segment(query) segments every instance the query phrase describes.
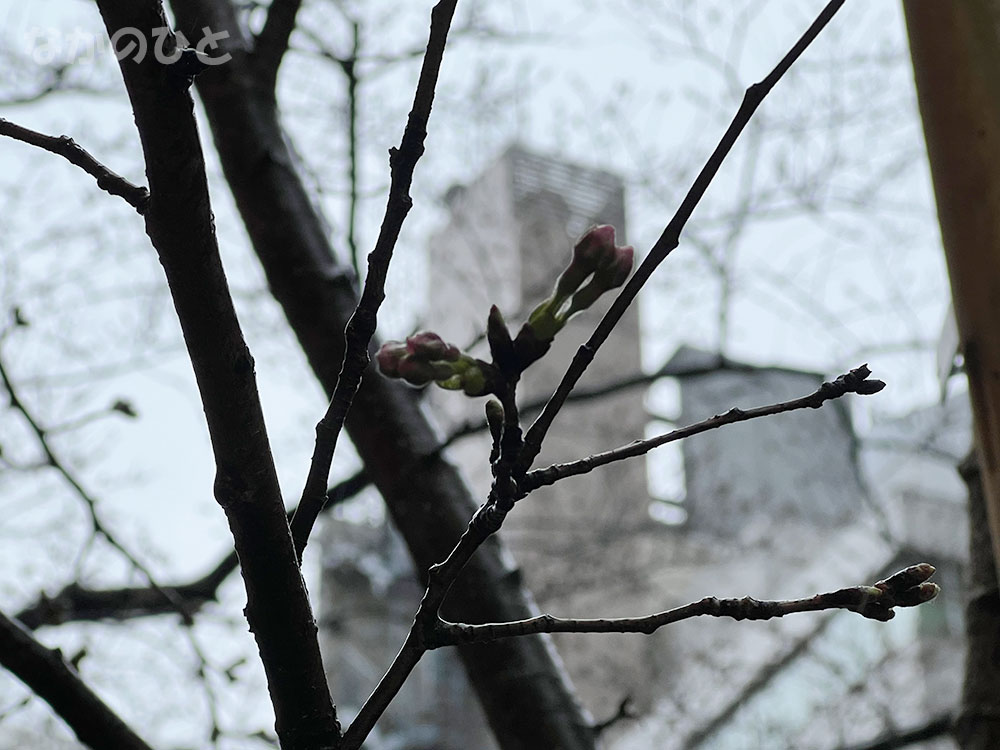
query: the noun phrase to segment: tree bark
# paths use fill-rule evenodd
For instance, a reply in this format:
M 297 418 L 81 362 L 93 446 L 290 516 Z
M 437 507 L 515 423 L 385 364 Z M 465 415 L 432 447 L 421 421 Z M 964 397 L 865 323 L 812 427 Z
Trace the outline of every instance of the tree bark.
M 955 737 L 963 750 L 983 750 L 1000 747 L 1000 602 L 996 588 L 1000 546 L 1000 75 L 1000 4 L 995 0 L 964 0 L 960 2 L 905 0 L 904 6 L 920 112 L 922 117 L 959 334 L 969 382 L 978 462 L 967 461 L 963 474 L 970 488 L 970 594 L 966 610 L 967 649 L 965 683 Z
M 970 554 L 967 581 L 968 589 L 965 614 L 966 648 L 965 676 L 959 713 L 954 728 L 954 737 L 962 750 L 991 750 L 1000 746 L 1000 658 L 1000 592 L 989 544 L 983 487 L 979 470 L 974 458 L 970 457 L 962 464 L 961 471 L 969 492 L 970 534 Z
M 344 352 L 344 328 L 358 301 L 350 273 L 336 263 L 323 219 L 305 189 L 280 124 L 274 93 L 257 74 L 250 42 L 242 35 L 229 0 L 171 0 L 182 31 L 195 40 L 204 26 L 230 32 L 225 47 L 234 59 L 200 75 L 197 82 L 228 183 L 274 295 L 281 305 L 316 375 L 328 394 L 333 393 Z M 346 420 L 347 431 L 404 539 L 423 581 L 430 566 L 443 560 L 462 534 L 477 506 L 457 471 L 436 452 L 437 439 L 412 390 L 372 374 L 369 369 Z M 534 636 L 486 645 L 460 647 L 461 658 L 500 745 L 507 750 L 534 748 L 591 750 L 595 745 L 589 718 L 579 703 L 548 637 Z M 519 620 L 537 614 L 537 608 L 495 536 L 477 552 L 450 594 L 448 611 L 452 617 L 474 622 Z
M 1000 24 L 1000 4 L 995 0 L 963 0 L 959 2 L 939 2 L 935 0 L 905 0 L 904 5 L 919 106 L 924 129 L 962 353 L 969 382 L 978 454 L 995 565 L 1000 561 L 1000 176 Z

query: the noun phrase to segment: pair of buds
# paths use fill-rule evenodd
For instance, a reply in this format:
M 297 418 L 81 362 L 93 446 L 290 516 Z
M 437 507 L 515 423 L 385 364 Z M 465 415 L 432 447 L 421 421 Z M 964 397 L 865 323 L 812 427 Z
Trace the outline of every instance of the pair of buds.
M 633 265 L 634 251 L 631 246 L 616 247 L 615 242 L 615 229 L 609 225 L 600 225 L 592 228 L 582 236 L 573 248 L 573 260 L 562 272 L 551 295 L 534 309 L 529 316 L 526 326 L 537 340 L 551 342 L 555 335 L 573 315 L 590 307 L 604 293 L 622 285 L 628 277 Z

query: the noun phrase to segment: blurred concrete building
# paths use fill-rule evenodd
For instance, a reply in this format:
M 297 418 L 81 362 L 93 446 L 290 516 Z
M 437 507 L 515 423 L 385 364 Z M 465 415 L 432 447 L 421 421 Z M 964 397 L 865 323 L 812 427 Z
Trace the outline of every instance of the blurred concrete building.
M 945 448 L 912 439 L 920 425 L 937 441 L 942 415 L 962 412 L 960 401 L 941 405 L 941 413 L 918 415 L 875 429 L 875 449 L 863 450 L 852 428 L 847 402 L 838 400 L 819 409 L 794 412 L 701 434 L 683 442 L 684 490 L 678 498 L 650 498 L 644 459 L 621 462 L 541 490 L 517 506 L 502 531 L 543 611 L 564 616 L 635 616 L 660 611 L 711 595 L 788 598 L 874 581 L 903 565 L 926 559 L 938 565 L 946 594 L 939 603 L 902 612 L 889 624 L 869 622 L 852 613 L 819 613 L 763 623 L 702 619 L 683 622 L 650 635 L 561 635 L 554 640 L 576 687 L 597 721 L 612 715 L 627 696 L 640 716 L 614 725 L 602 735 L 605 746 L 616 750 L 662 748 L 829 750 L 944 712 L 957 696 L 961 640 L 958 571 L 965 552 L 964 493 L 949 462 L 967 446 L 969 425 L 958 416 Z M 429 243 L 431 291 L 425 326 L 466 349 L 485 352 L 481 337 L 490 303 L 499 305 L 514 331 L 534 304 L 546 296 L 568 258 L 573 240 L 592 223 L 612 223 L 626 241 L 622 179 L 601 170 L 580 167 L 512 147 L 475 182 L 448 191 L 449 222 Z M 368 695 L 402 642 L 421 594 L 409 560 L 393 529 L 336 522 L 326 526 L 323 585 L 334 605 L 323 611 L 324 644 L 334 692 L 341 699 Z M 429 653 L 366 747 L 376 750 L 490 750 L 494 745 L 456 657 L 445 650 Z M 679 426 L 734 408 L 745 408 L 802 396 L 816 389 L 824 378 L 816 373 L 738 363 L 684 346 L 666 368 L 680 386 Z M 631 387 L 607 397 L 568 404 L 560 414 L 536 466 L 576 458 L 643 438 L 648 421 L 643 387 Z M 552 351 L 526 373 L 520 390 L 522 405 L 545 399 L 609 301 L 560 331 Z M 578 385 L 583 392 L 640 372 L 639 321 L 633 307 Z M 480 434 L 457 442 L 448 451 L 478 497 L 487 498 L 489 441 Z M 431 390 L 426 399 L 443 437 L 468 420 L 481 418 L 482 400 Z M 340 703 L 346 720 L 358 707 Z M 656 512 L 666 502 L 676 513 Z

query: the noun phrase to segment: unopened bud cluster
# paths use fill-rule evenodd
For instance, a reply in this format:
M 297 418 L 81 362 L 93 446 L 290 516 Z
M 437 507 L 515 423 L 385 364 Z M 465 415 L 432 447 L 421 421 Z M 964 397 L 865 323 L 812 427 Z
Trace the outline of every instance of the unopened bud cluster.
M 430 332 L 421 332 L 407 338 L 405 342 L 389 341 L 382 345 L 375 357 L 382 373 L 388 377 L 399 378 L 412 385 L 422 387 L 432 382 L 447 390 L 461 390 L 468 396 L 480 396 L 492 392 L 491 374 L 489 365 L 462 352 L 456 347 L 443 341 L 437 334 Z
M 384 375 L 421 387 L 433 382 L 444 389 L 461 390 L 468 396 L 477 396 L 501 392 L 502 384 L 515 382 L 524 370 L 548 351 L 555 336 L 573 315 L 590 307 L 603 293 L 623 285 L 632 269 L 634 253 L 632 246 L 615 246 L 615 229 L 608 224 L 590 228 L 574 245 L 572 261 L 561 273 L 550 296 L 533 310 L 514 339 L 496 305 L 491 308 L 487 323 L 487 338 L 493 359 L 492 364 L 472 357 L 430 332 L 423 332 L 407 338 L 405 342 L 389 341 L 382 346 L 376 356 L 379 367 Z

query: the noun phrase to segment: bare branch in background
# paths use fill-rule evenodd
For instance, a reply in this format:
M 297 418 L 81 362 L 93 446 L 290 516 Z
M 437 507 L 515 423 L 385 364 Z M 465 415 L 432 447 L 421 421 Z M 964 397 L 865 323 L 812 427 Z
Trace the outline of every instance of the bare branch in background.
M 16 614 L 16 618 L 29 629 L 78 621 L 121 620 L 177 613 L 176 601 L 183 605 L 184 612 L 193 616 L 206 604 L 217 600 L 219 587 L 240 566 L 234 550 L 220 560 L 208 573 L 189 583 L 159 586 L 168 596 L 153 587 L 126 587 L 110 589 L 91 589 L 74 582 L 52 596 L 41 595 L 36 601 Z M 358 493 L 370 484 L 367 474 L 362 470 L 332 487 L 327 493 L 326 512 Z
M 181 615 L 186 621 L 190 621 L 190 614 L 185 607 L 183 601 L 173 596 L 171 592 L 159 585 L 149 569 L 122 543 L 101 518 L 98 512 L 98 501 L 86 488 L 55 452 L 48 438 L 48 432 L 35 417 L 18 394 L 1 354 L 0 356 L 0 380 L 7 392 L 11 407 L 20 413 L 32 431 L 45 457 L 46 465 L 54 469 L 72 489 L 83 502 L 89 515 L 93 532 L 101 536 L 149 581 L 151 590 L 166 604 Z
M 150 746 L 127 725 L 88 687 L 58 649 L 48 649 L 33 638 L 29 631 L 0 612 L 0 663 L 50 705 L 58 716 L 69 726 L 82 743 L 95 750 L 106 748 L 117 750 L 150 750 Z

